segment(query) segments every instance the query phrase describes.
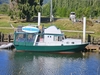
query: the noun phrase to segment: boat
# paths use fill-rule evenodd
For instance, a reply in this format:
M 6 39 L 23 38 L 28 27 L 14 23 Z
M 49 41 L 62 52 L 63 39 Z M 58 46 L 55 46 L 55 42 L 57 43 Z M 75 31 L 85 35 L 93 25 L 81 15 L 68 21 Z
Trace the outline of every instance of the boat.
M 41 30 L 38 29 L 40 28 L 36 28 L 32 26 L 29 26 L 23 27 L 22 26 L 22 30 L 21 32 L 17 32 L 17 30 L 14 34 L 14 45 L 17 51 L 18 50 L 30 51 L 34 51 L 43 52 L 41 51 L 46 52 L 79 52 L 86 49 L 84 48 L 89 44 L 87 43 L 82 43 L 82 41 L 83 40 L 79 39 L 66 38 L 64 37 L 64 33 L 62 33 L 60 29 L 59 29 L 54 25 L 53 25 L 49 27 Z M 29 30 L 29 27 L 31 28 L 30 29 L 28 32 L 27 28 L 28 27 Z M 31 30 L 36 30 L 34 31 L 30 32 L 32 31 Z M 25 27 L 26 29 L 26 30 L 25 32 Z
M 43 52 L 58 52 L 62 53 L 69 52 L 82 52 L 80 51 L 85 50 L 85 48 L 88 44 L 89 43 L 85 43 L 85 24 L 84 27 L 84 31 L 83 29 L 84 33 L 83 32 L 84 36 L 83 38 L 84 38 L 83 42 L 81 39 L 79 39 L 65 38 L 65 36 L 63 32 L 58 28 L 57 29 L 56 25 L 52 25 L 47 28 L 46 29 L 43 25 L 42 27 L 40 23 L 41 19 L 41 14 L 42 13 L 38 12 L 38 25 L 30 25 L 22 27 L 18 27 L 20 28 L 16 30 L 18 31 L 15 31 L 14 36 L 14 45 L 17 51 L 21 50 L 22 51 L 28 51 Z M 50 22 L 52 22 L 52 21 L 54 17 L 53 18 L 52 7 L 52 0 L 51 1 L 50 16 Z M 86 23 L 85 21 L 84 23 Z
M 82 52 L 80 51 L 85 50 L 85 47 L 89 44 L 81 41 L 83 40 L 79 39 L 67 38 L 65 38 L 65 36 L 63 32 L 58 28 L 54 25 L 52 25 L 46 28 L 44 26 L 28 25 L 29 26 L 25 26 L 20 28 L 22 30 L 18 31 L 15 31 L 14 36 L 14 45 L 17 51 L 20 50 L 24 51 L 28 51 L 43 52 L 61 52 L 59 53 L 68 52 Z M 18 28 L 17 30 L 19 30 Z
M 10 49 L 14 47 L 14 44 L 12 43 L 4 43 L 0 45 L 0 49 L 9 49 L 10 47 Z
M 41 17 L 40 19 L 41 15 L 41 14 L 42 13 L 38 12 L 38 25 L 30 25 L 22 27 L 18 27 L 20 28 L 16 30 L 18 31 L 15 31 L 14 36 L 14 45 L 17 51 L 18 50 L 29 51 L 44 52 L 58 52 L 62 53 L 69 52 L 79 52 L 83 50 L 85 50 L 85 48 L 88 44 L 89 43 L 85 43 L 85 23 L 86 23 L 84 19 L 83 35 L 83 41 L 80 39 L 65 38 L 64 33 L 62 33 L 62 32 L 58 27 L 57 29 L 56 25 L 52 25 L 47 28 L 43 27 L 45 26 L 40 26 L 41 24 L 40 25 Z M 54 17 L 53 18 L 52 7 L 52 0 L 51 1 L 50 16 L 50 22 L 52 22 Z

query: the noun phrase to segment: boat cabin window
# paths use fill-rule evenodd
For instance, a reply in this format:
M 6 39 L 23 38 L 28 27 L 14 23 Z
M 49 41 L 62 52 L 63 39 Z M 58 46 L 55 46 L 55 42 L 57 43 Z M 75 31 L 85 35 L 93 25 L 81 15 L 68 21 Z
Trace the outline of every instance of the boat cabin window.
M 66 44 L 69 44 L 69 42 L 66 42 Z
M 26 38 L 26 35 L 21 33 L 19 34 L 17 34 L 16 37 L 16 41 L 19 42 L 25 42 Z
M 32 33 L 28 34 L 27 35 L 27 40 L 25 41 L 29 42 L 33 42 L 35 39 L 35 34 L 30 34 Z
M 36 34 L 35 36 L 35 34 L 27 33 L 29 34 L 22 33 L 18 33 L 16 36 L 16 41 L 19 42 L 34 42 Z
M 61 36 L 54 36 L 54 41 L 62 41 L 63 37 Z
M 74 44 L 74 42 L 71 43 Z
M 51 38 L 53 36 L 48 36 L 48 38 Z

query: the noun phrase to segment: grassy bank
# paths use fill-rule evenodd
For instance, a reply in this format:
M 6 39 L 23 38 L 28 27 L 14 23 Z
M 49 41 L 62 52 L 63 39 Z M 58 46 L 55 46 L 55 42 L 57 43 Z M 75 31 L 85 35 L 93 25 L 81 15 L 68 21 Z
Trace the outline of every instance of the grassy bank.
M 9 17 L 5 15 L 0 15 L 0 25 L 0 32 L 5 33 L 12 33 L 15 31 L 13 29 L 9 29 L 10 28 L 11 28 L 10 24 L 12 24 L 15 28 L 19 25 L 23 25 L 24 26 L 30 24 L 38 24 L 35 22 L 23 22 L 11 21 Z M 51 23 L 57 26 L 59 28 L 63 30 L 78 30 L 82 31 L 82 26 L 83 28 L 82 23 L 83 22 L 77 22 L 73 24 L 70 20 L 66 18 L 61 18 L 63 19 L 58 19 Z M 100 23 L 95 23 L 88 21 L 87 20 L 87 25 L 86 30 L 89 31 L 93 31 L 96 33 L 92 34 L 90 35 L 97 38 L 100 38 Z M 80 35 L 82 35 L 82 33 L 75 33 L 65 32 L 66 35 L 70 37 L 72 36 L 73 37 Z M 41 23 L 41 25 L 48 26 L 49 26 L 52 24 L 48 22 L 46 23 Z M 4 28 L 1 28 L 2 27 L 8 27 L 8 29 L 2 29 Z

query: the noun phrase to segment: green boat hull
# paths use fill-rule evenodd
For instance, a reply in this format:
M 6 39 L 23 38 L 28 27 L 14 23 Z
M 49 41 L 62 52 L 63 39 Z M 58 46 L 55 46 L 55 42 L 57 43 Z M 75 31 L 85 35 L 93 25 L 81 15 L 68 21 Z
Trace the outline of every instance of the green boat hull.
M 65 45 L 59 46 L 39 46 L 25 45 L 17 45 L 19 44 L 15 45 L 16 50 L 30 51 L 44 52 L 79 52 L 83 50 L 85 50 L 85 48 L 88 44 L 72 45 L 68 45 L 64 46 Z

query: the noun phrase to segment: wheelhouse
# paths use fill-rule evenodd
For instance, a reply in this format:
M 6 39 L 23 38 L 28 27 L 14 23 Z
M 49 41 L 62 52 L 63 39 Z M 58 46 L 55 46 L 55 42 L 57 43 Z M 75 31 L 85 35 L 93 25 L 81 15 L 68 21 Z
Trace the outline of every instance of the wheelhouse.
M 14 43 L 18 45 L 33 45 L 34 41 L 35 43 L 36 34 L 32 33 L 28 33 L 20 32 L 15 33 L 17 32 L 14 33 L 15 35 L 14 39 L 15 37 Z

